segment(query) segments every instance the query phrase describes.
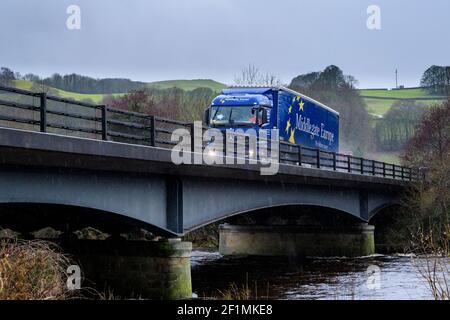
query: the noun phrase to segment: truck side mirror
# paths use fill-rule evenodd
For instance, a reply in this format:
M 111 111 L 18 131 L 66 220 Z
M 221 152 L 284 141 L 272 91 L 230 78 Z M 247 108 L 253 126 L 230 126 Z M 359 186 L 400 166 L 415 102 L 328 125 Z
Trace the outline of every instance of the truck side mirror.
M 268 114 L 267 109 L 262 109 L 261 116 L 261 123 L 262 121 L 261 125 L 262 125 L 268 122 Z
M 203 119 L 206 126 L 209 126 L 210 116 L 210 108 L 207 108 L 204 113 L 204 119 Z

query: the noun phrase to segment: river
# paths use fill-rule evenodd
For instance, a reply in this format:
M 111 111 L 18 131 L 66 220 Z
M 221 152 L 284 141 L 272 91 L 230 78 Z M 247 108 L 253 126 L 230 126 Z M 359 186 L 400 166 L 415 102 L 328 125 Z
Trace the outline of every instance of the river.
M 199 298 L 214 297 L 220 297 L 219 291 L 225 292 L 233 282 L 240 288 L 247 286 L 252 290 L 252 297 L 256 296 L 260 299 L 331 299 L 335 300 L 362 299 L 434 299 L 426 282 L 419 272 L 417 266 L 421 259 L 403 255 L 376 255 L 358 258 L 310 258 L 301 260 L 285 258 L 261 257 L 223 257 L 217 251 L 194 250 L 191 257 L 193 291 Z

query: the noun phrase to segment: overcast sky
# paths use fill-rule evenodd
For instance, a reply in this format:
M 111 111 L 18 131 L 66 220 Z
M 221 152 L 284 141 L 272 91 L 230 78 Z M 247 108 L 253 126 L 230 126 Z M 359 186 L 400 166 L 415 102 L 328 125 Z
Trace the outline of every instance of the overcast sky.
M 263 71 L 275 74 L 286 83 L 299 74 L 323 69 L 326 65 L 335 64 L 358 79 L 360 87 L 391 87 L 395 85 L 394 71 L 398 67 L 400 85 L 417 86 L 423 71 L 432 64 L 450 65 L 450 0 L 205 0 L 129 0 L 125 1 L 99 0 L 1 0 L 0 5 L 0 65 L 25 73 L 30 72 L 45 76 L 55 73 L 78 73 L 95 77 L 123 77 L 145 81 L 174 79 L 210 78 L 230 84 L 243 67 L 251 63 Z M 73 3 L 81 8 L 81 30 L 70 30 L 66 27 L 67 7 Z M 381 10 L 381 30 L 369 30 L 366 25 L 368 5 L 377 4 Z

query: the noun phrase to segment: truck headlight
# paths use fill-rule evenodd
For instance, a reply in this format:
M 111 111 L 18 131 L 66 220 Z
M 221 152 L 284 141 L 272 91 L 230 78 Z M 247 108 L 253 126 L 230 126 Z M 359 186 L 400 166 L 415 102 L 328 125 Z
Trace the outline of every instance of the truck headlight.
M 215 157 L 217 154 L 218 153 L 214 150 L 210 150 L 209 149 L 208 154 L 210 157 Z

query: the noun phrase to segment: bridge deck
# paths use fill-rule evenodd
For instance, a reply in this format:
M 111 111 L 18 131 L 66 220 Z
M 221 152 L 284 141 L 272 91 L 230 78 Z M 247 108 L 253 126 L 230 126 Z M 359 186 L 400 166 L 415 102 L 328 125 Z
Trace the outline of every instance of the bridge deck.
M 399 179 L 386 178 L 375 176 L 304 167 L 281 163 L 278 174 L 271 176 L 261 176 L 260 171 L 260 165 L 243 164 L 225 165 L 176 165 L 171 161 L 171 149 L 107 141 L 20 130 L 0 127 L 0 164 L 5 165 L 17 165 L 74 168 L 105 171 L 113 171 L 170 175 L 198 176 L 224 178 L 235 178 L 256 181 L 281 181 L 287 183 L 300 183 L 305 181 L 309 184 L 333 185 L 366 188 L 407 187 L 411 182 Z

